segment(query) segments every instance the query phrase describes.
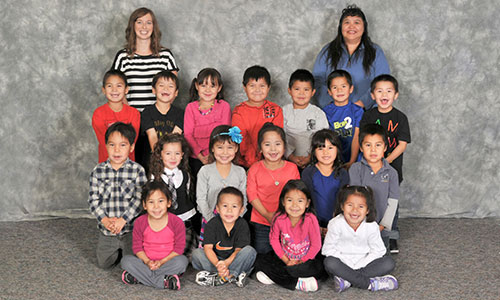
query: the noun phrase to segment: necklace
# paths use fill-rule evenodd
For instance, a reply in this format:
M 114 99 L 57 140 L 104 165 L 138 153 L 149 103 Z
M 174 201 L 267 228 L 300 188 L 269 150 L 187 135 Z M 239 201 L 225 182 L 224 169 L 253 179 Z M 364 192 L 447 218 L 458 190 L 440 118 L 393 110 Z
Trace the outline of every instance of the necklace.
M 209 110 L 205 112 L 203 112 L 199 104 L 198 109 L 199 111 L 202 116 L 205 116 L 211 113 L 213 109 L 214 105 L 214 103 L 212 103 Z
M 271 172 L 273 170 L 269 170 L 266 166 L 264 162 L 264 166 L 268 173 L 270 175 L 274 182 L 275 186 L 277 186 L 281 183 L 279 181 L 275 179 L 275 178 Z M 281 168 L 280 166 L 278 169 Z

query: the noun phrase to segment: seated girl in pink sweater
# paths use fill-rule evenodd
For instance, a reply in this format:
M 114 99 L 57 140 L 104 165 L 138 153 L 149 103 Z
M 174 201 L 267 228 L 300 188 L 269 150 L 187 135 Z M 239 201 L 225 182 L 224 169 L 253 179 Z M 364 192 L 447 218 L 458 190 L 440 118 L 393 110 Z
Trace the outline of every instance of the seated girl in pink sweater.
M 322 261 L 315 258 L 321 248 L 321 239 L 319 226 L 317 218 L 311 211 L 311 197 L 306 185 L 300 180 L 289 180 L 281 191 L 279 206 L 271 226 L 270 241 L 273 251 L 258 257 L 255 266 L 257 280 L 264 284 L 271 284 L 275 283 L 285 288 L 293 290 L 295 289 L 308 292 L 316 291 L 318 287 L 317 279 L 324 273 Z
M 161 179 L 157 181 L 149 181 L 143 188 L 141 200 L 147 213 L 138 217 L 134 223 L 132 249 L 135 255 L 127 255 L 122 258 L 121 265 L 124 270 L 122 274 L 122 281 L 127 284 L 135 284 L 140 283 L 157 288 L 179 290 L 180 286 L 180 280 L 178 275 L 184 273 L 188 264 L 188 259 L 183 255 L 185 244 L 185 226 L 181 219 L 168 211 L 172 203 L 172 196 L 167 185 Z

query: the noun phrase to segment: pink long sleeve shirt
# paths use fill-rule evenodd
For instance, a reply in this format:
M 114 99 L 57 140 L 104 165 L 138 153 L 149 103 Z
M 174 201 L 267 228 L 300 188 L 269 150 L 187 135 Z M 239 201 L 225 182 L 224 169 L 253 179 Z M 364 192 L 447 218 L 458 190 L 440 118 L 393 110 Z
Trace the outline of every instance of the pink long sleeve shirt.
M 310 213 L 306 213 L 303 221 L 299 221 L 294 227 L 291 224 L 290 220 L 286 214 L 279 215 L 275 219 L 270 232 L 270 243 L 276 255 L 280 258 L 284 255 L 289 259 L 306 261 L 310 259 L 314 259 L 321 249 L 321 238 L 319 224 L 316 216 Z
M 211 111 L 209 110 L 200 111 L 198 101 L 191 102 L 186 107 L 184 117 L 184 136 L 188 142 L 192 150 L 192 157 L 196 158 L 199 153 L 203 155 L 209 154 L 209 149 L 210 134 L 214 128 L 220 125 L 231 125 L 231 109 L 229 104 L 223 100 L 215 100 L 214 105 Z
M 147 257 L 152 260 L 160 260 L 166 257 L 173 251 L 179 254 L 183 254 L 185 246 L 185 226 L 182 220 L 172 213 L 168 213 L 168 223 L 161 231 L 155 231 L 150 227 L 147 214 L 138 217 L 134 223 L 132 249 L 135 255 L 139 251 L 144 251 Z

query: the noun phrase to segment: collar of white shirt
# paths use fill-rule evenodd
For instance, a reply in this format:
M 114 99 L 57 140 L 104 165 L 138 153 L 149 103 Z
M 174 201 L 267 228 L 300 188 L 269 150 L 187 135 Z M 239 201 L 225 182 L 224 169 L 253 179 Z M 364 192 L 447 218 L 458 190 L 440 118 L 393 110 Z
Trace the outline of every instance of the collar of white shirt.
M 168 183 L 168 179 L 167 175 L 173 174 L 172 180 L 173 179 L 174 186 L 176 189 L 180 187 L 182 183 L 183 179 L 183 175 L 182 171 L 178 168 L 176 166 L 176 168 L 172 170 L 167 168 L 164 169 L 164 175 L 163 173 L 161 177 L 166 183 Z

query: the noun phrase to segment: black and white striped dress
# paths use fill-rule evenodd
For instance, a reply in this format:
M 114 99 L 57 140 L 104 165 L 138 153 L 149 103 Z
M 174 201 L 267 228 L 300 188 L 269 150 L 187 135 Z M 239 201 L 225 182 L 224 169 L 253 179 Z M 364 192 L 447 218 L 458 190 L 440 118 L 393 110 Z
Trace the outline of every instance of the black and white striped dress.
M 158 73 L 164 70 L 177 71 L 179 70 L 174 57 L 170 50 L 166 49 L 162 49 L 159 53 L 159 56 L 149 55 L 144 56 L 135 54 L 131 57 L 129 57 L 126 49 L 122 49 L 117 54 L 114 60 L 112 67 L 125 73 L 129 87 L 129 92 L 127 96 L 128 104 L 142 112 L 142 111 L 146 106 L 154 104 L 156 100 L 155 96 L 152 92 L 152 87 L 151 85 L 153 77 Z

